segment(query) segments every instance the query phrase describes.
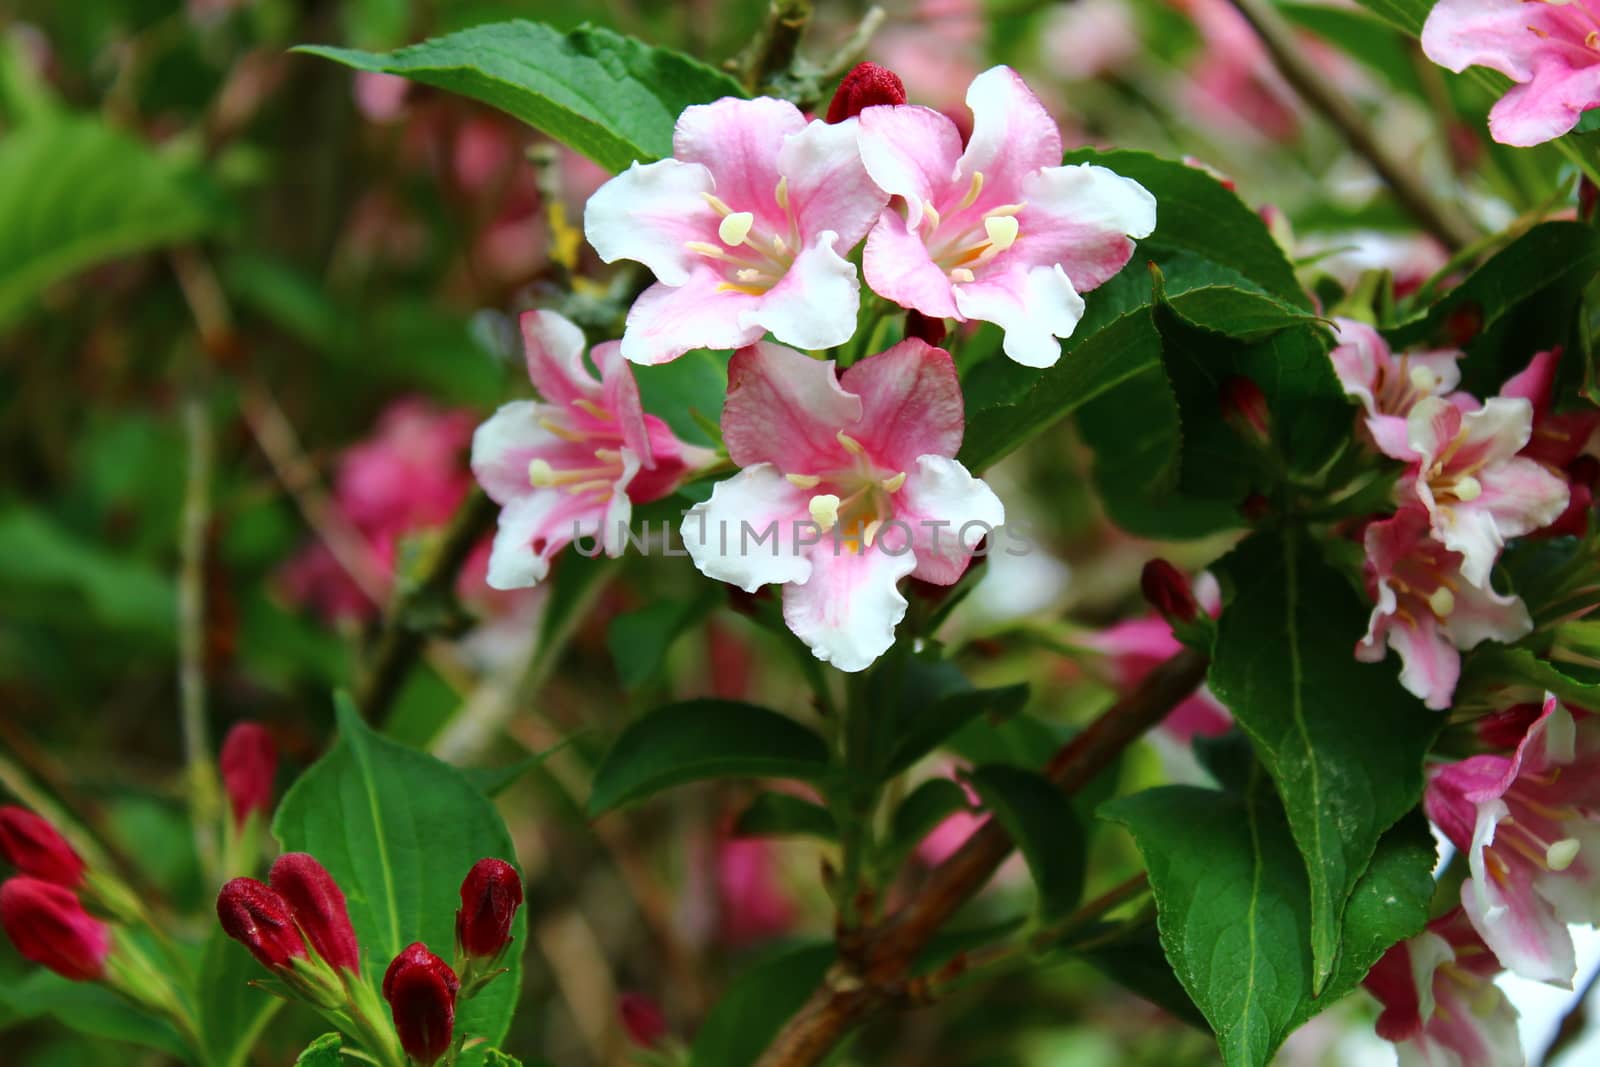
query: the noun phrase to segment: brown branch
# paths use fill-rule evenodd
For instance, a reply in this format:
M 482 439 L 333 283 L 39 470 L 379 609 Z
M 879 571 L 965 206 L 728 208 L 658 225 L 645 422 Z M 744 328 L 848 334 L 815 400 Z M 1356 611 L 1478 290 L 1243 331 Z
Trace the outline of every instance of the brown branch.
M 821 986 L 779 1033 L 755 1067 L 809 1067 L 822 1061 L 852 1030 L 877 1011 L 905 1002 L 911 968 L 937 930 L 987 883 L 1015 845 L 998 823 L 991 820 L 930 875 L 917 895 L 882 927 L 866 934 L 859 964 L 843 961 L 832 968 Z M 1115 755 L 1161 720 L 1202 682 L 1209 661 L 1200 653 L 1185 649 L 1158 667 L 1135 689 L 1057 752 L 1045 769 L 1046 776 L 1068 794 L 1081 790 Z

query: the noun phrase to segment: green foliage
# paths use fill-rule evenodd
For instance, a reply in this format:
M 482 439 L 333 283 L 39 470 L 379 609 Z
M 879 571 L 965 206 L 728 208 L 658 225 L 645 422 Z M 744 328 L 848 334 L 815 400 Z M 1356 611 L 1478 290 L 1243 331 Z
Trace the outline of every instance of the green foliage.
M 171 1025 L 100 985 L 70 981 L 44 969 L 36 969 L 11 981 L 0 982 L 0 1017 L 10 1022 L 47 1017 L 74 1031 L 96 1038 L 148 1048 L 179 1058 L 187 1057 L 185 1042 Z
M 896 809 L 892 817 L 891 830 L 886 848 L 886 858 L 897 860 L 912 850 L 943 821 L 953 815 L 970 810 L 967 795 L 960 785 L 951 778 L 935 777 L 924 781 L 909 793 Z
M 337 1033 L 329 1033 L 321 1036 L 308 1045 L 295 1061 L 296 1067 L 344 1067 L 346 1062 L 342 1053 L 342 1036 Z
M 827 770 L 830 754 L 823 739 L 791 719 L 762 707 L 733 701 L 699 700 L 663 706 L 630 725 L 617 739 L 595 775 L 587 812 L 592 817 L 673 786 L 706 779 L 783 777 L 817 782 Z
M 564 35 L 543 24 L 517 20 L 475 27 L 385 54 L 321 46 L 303 46 L 300 51 L 339 62 L 355 69 L 396 74 L 483 101 L 521 119 L 613 171 L 622 171 L 635 161 L 648 162 L 671 155 L 673 126 L 684 107 L 744 93 L 733 79 L 688 57 L 595 27 L 583 27 Z
M 197 990 L 198 1014 L 207 1067 L 240 1067 L 247 1062 L 258 1038 L 284 1002 L 248 984 L 263 975 L 261 967 L 243 946 L 228 937 L 218 927 L 208 938 L 201 961 Z
M 661 670 L 673 642 L 699 622 L 726 598 L 715 586 L 707 584 L 700 589 L 698 596 L 686 599 L 667 599 L 615 617 L 607 632 L 607 644 L 615 663 L 620 682 L 626 690 L 637 690 L 650 682 Z
M 1427 0 L 1358 0 L 1363 6 L 1385 21 L 1414 37 L 1420 37 L 1423 25 L 1433 5 Z
M 805 799 L 784 793 L 762 792 L 740 814 L 734 825 L 735 834 L 743 836 L 784 836 L 807 835 L 829 840 L 837 839 L 838 831 L 834 817 L 826 808 Z
M 379 979 L 390 960 L 412 941 L 422 941 L 438 954 L 449 955 L 461 881 L 473 864 L 484 857 L 515 858 L 511 840 L 494 806 L 454 768 L 375 734 L 361 720 L 347 698 L 337 700 L 339 743 L 297 781 L 279 804 L 272 830 L 285 851 L 307 851 L 323 863 L 345 891 L 368 978 Z M 459 1032 L 495 1043 L 504 1038 L 522 980 L 520 954 L 506 960 L 510 970 L 461 1007 L 457 1020 Z M 512 933 L 518 941 L 524 938 L 526 912 L 519 911 Z
M 77 536 L 39 511 L 16 508 L 0 510 L 0 581 L 11 590 L 24 589 L 55 596 L 66 593 L 91 614 L 100 625 L 165 642 L 173 637 L 177 595 L 170 579 L 145 564 L 109 553 L 101 544 Z
M 1004 764 L 993 764 L 977 768 L 966 777 L 985 805 L 1018 845 L 1027 862 L 1038 892 L 1038 913 L 1042 924 L 1066 917 L 1082 899 L 1087 863 L 1085 830 L 1069 797 L 1040 774 Z
M 691 1048 L 690 1067 L 746 1067 L 756 1061 L 786 1020 L 800 1008 L 835 959 L 832 944 L 812 944 L 781 951 L 739 974 L 700 1027 Z
M 881 772 L 886 778 L 901 773 L 946 742 L 970 723 L 984 717 L 995 724 L 1019 713 L 1028 699 L 1028 685 L 1019 684 L 987 689 L 966 688 L 940 696 L 929 705 L 910 692 L 901 695 L 901 713 L 893 744 Z

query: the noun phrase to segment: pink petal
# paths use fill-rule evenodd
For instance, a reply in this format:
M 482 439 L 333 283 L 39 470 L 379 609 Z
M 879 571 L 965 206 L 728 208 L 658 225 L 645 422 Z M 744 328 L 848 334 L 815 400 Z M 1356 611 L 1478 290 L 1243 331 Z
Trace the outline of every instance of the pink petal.
M 910 471 L 918 457 L 926 454 L 953 457 L 960 448 L 964 426 L 964 406 L 959 380 L 950 354 L 916 339 L 905 340 L 848 368 L 839 381 L 843 389 L 860 397 L 863 414 L 850 432 L 878 462 L 895 471 Z
M 1030 266 L 1060 265 L 1079 293 L 1091 291 L 1122 269 L 1133 255 L 1133 238 L 1145 238 L 1156 228 L 1156 199 L 1138 183 L 1097 165 L 1049 166 L 1024 180 L 1024 208 L 1018 216 L 1020 236 L 1010 252 Z
M 724 290 L 722 276 L 703 265 L 690 274 L 687 282 L 675 288 L 659 282 L 646 290 L 630 307 L 621 344 L 622 355 L 631 362 L 650 365 L 668 362 L 695 348 L 723 350 L 735 348 L 758 341 L 764 331 L 760 326 L 744 322 L 744 313 L 754 308 L 759 298 L 738 291 Z
M 581 329 L 564 317 L 554 312 L 527 311 L 521 316 L 520 323 L 524 344 L 526 365 L 531 382 L 542 398 L 552 404 L 565 406 L 579 399 L 599 401 L 602 391 L 583 361 L 587 345 Z
M 645 165 L 634 163 L 628 170 L 605 183 L 587 201 L 584 214 L 585 236 L 605 263 L 626 259 L 643 263 L 662 283 L 674 286 L 683 285 L 704 259 L 684 246 L 687 242 L 714 240 L 720 218 L 703 196 L 715 186 L 710 172 L 701 166 L 668 159 Z
M 642 466 L 647 469 L 653 468 L 656 462 L 650 433 L 637 386 L 630 364 L 622 357 L 620 341 L 599 344 L 592 350 L 592 358 L 600 372 L 603 385 L 602 408 L 617 424 L 626 447 L 637 455 Z M 674 439 L 671 450 L 675 455 L 678 450 Z
M 1521 147 L 1538 145 L 1570 132 L 1576 125 L 1584 112 L 1600 104 L 1600 65 L 1568 66 L 1563 58 L 1535 58 L 1533 80 L 1526 84 L 1514 86 L 1492 107 L 1489 116 L 1489 128 L 1494 139 L 1503 144 Z
M 584 462 L 592 458 L 592 449 L 583 450 L 548 430 L 541 419 L 562 419 L 564 411 L 551 405 L 526 400 L 507 403 L 476 429 L 473 438 L 470 464 L 474 475 L 491 499 L 503 505 L 530 492 L 529 465 L 531 459 L 580 454 L 571 450 L 579 448 Z
M 777 159 L 780 172 L 786 177 L 788 198 L 802 239 L 808 239 L 827 230 L 837 233 L 841 249 L 853 248 L 867 233 L 887 203 L 888 197 L 873 181 L 865 169 L 857 143 L 856 119 L 833 125 L 814 120 L 803 131 L 788 138 Z
M 1533 532 L 1553 522 L 1566 510 L 1569 500 L 1569 489 L 1565 480 L 1532 460 L 1517 457 L 1487 468 L 1478 475 L 1483 494 L 1472 504 L 1488 511 L 1502 537 L 1509 538 Z
M 1525 399 L 1532 405 L 1534 423 L 1540 421 L 1548 411 L 1560 357 L 1559 349 L 1535 354 L 1524 369 L 1505 382 L 1498 394 L 1503 397 Z
M 835 246 L 840 242 L 833 231 L 822 231 L 801 251 L 777 285 L 737 313 L 741 327 L 760 332 L 770 331 L 777 340 L 806 349 L 824 349 L 844 344 L 855 334 L 860 296 L 859 282 L 854 264 L 840 256 Z
M 1435 63 L 1459 73 L 1472 65 L 1497 70 L 1518 82 L 1528 80 L 1533 74 L 1532 61 L 1539 51 L 1538 37 L 1528 29 L 1531 24 L 1537 25 L 1543 15 L 1520 0 L 1440 0 L 1431 10 L 1422 30 L 1421 41 L 1425 55 Z
M 1013 69 L 999 65 L 980 74 L 968 88 L 966 101 L 974 116 L 973 131 L 958 165 L 957 186 L 964 192 L 975 171 L 984 173 L 983 202 L 998 205 L 1023 201 L 1024 180 L 1042 168 L 1060 166 L 1062 155 L 1061 136 L 1055 120 Z
M 487 582 L 491 588 L 505 590 L 529 587 L 543 580 L 548 574 L 550 559 L 578 535 L 592 536 L 599 532 L 609 504 L 609 500 L 597 500 L 594 495 L 575 495 L 552 489 L 516 498 L 505 505 L 501 512 L 488 566 Z
M 780 176 L 779 157 L 787 138 L 806 128 L 806 120 L 792 103 L 767 96 L 744 100 L 729 97 L 710 104 L 690 106 L 679 116 L 674 133 L 674 156 L 682 161 L 704 165 L 714 180 L 714 193 L 736 211 L 750 211 L 764 224 L 781 232 L 788 230 L 786 218 L 775 197 Z
M 1513 853 L 1502 852 L 1507 871 L 1503 879 L 1489 872 L 1484 852 L 1493 845 L 1497 824 L 1509 814 L 1503 801 L 1490 801 L 1480 805 L 1478 822 L 1469 856 L 1472 877 L 1462 885 L 1462 904 L 1474 927 L 1504 966 L 1522 977 L 1570 988 L 1576 968 L 1573 944 L 1567 926 L 1557 918 L 1549 904 L 1534 891 L 1531 863 Z
M 895 496 L 895 519 L 910 526 L 916 559 L 915 578 L 941 585 L 951 585 L 962 576 L 978 543 L 1004 523 L 1004 506 L 986 482 L 976 478 L 959 462 L 941 455 L 920 455 L 902 489 Z
M 848 673 L 863 670 L 893 645 L 895 628 L 904 615 L 908 603 L 895 586 L 912 571 L 917 561 L 910 550 L 896 555 L 876 547 L 857 553 L 827 535 L 810 555 L 812 574 L 802 583 L 785 586 L 783 598 L 783 614 L 788 627 L 811 649 L 816 658 Z
M 1430 615 L 1411 627 L 1397 620 L 1387 629 L 1388 644 L 1399 656 L 1402 662 L 1400 681 L 1407 690 L 1421 699 L 1428 708 L 1439 710 L 1449 707 L 1460 673 L 1460 654 L 1440 631 L 1434 618 Z
M 904 198 L 907 227 L 915 232 L 921 225 L 926 202 L 939 208 L 966 195 L 966 188 L 956 188 L 956 166 L 963 149 L 960 134 L 952 120 L 932 109 L 918 106 L 867 108 L 858 119 L 861 158 L 871 178 L 887 195 Z
M 1004 332 L 1002 346 L 1006 356 L 1027 367 L 1050 367 L 1061 357 L 1058 339 L 1070 336 L 1083 316 L 1084 302 L 1061 267 L 1026 267 L 1019 264 L 1001 271 L 992 269 L 976 281 L 953 286 L 961 317 L 996 323 Z
M 781 345 L 764 342 L 740 349 L 730 361 L 727 394 L 721 423 L 730 458 L 741 467 L 768 461 L 787 474 L 825 473 L 849 464 L 836 433 L 859 422 L 863 408 L 861 399 L 841 388 L 831 361 L 819 361 Z
M 1462 583 L 1455 588 L 1454 609 L 1444 620 L 1445 633 L 1458 649 L 1470 650 L 1486 639 L 1509 643 L 1518 640 L 1532 631 L 1533 623 L 1525 605 L 1519 597 L 1497 593 L 1491 588 L 1481 588 Z
M 680 535 L 696 567 L 707 577 L 737 585 L 751 594 L 765 585 L 807 581 L 812 572 L 805 540 L 815 544 L 818 534 L 808 512 L 809 493 L 793 485 L 770 463 L 754 463 L 730 478 L 715 484 L 710 499 L 695 505 L 684 518 Z
M 947 275 L 932 259 L 922 238 L 895 212 L 891 210 L 883 213 L 869 235 L 863 254 L 863 270 L 868 286 L 877 294 L 905 308 L 913 309 L 931 318 L 948 318 L 959 317 L 952 285 Z

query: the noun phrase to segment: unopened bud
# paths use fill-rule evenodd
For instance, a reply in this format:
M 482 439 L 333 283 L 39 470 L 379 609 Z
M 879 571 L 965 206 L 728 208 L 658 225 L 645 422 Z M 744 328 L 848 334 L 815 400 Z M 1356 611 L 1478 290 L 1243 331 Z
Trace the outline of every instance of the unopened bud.
M 45 967 L 61 976 L 74 981 L 96 980 L 104 974 L 106 958 L 111 949 L 110 927 L 87 913 L 73 891 L 57 883 L 30 876 L 17 876 L 0 885 L 0 923 L 21 956 Z
M 247 948 L 258 962 L 274 972 L 289 968 L 294 960 L 308 958 L 307 950 L 288 904 L 279 893 L 255 879 L 240 877 L 229 881 L 222 889 L 217 900 L 217 914 L 224 933 Z
M 856 116 L 865 108 L 878 105 L 903 105 L 908 101 L 903 82 L 895 73 L 875 63 L 863 62 L 851 70 L 842 80 L 830 104 L 826 118 L 826 123 L 835 124 Z
M 1144 597 L 1172 626 L 1192 622 L 1199 616 L 1199 609 L 1192 592 L 1189 581 L 1179 569 L 1165 559 L 1158 558 L 1147 561 L 1141 573 L 1140 588 Z
M 1478 302 L 1469 300 L 1461 304 L 1447 314 L 1443 323 L 1442 340 L 1447 347 L 1462 348 L 1475 339 L 1482 330 L 1484 323 L 1484 313 L 1482 305 Z
M 86 865 L 51 823 L 34 812 L 18 806 L 0 807 L 0 853 L 22 874 L 70 888 L 78 886 L 82 880 Z
M 510 864 L 496 858 L 485 858 L 474 864 L 460 887 L 461 906 L 456 915 L 456 933 L 458 945 L 467 957 L 489 959 L 496 957 L 511 941 L 511 929 L 515 914 L 523 901 L 523 890 L 520 875 Z
M 219 769 L 235 823 L 241 827 L 253 812 L 266 813 L 271 807 L 277 764 L 277 749 L 267 729 L 258 723 L 244 722 L 234 726 L 227 735 L 220 751 Z
M 1248 378 L 1236 375 L 1225 378 L 1219 390 L 1219 400 L 1224 419 L 1242 436 L 1259 444 L 1266 444 L 1271 440 L 1270 415 L 1265 396 L 1259 386 Z
M 405 1052 L 422 1067 L 432 1067 L 450 1048 L 454 1025 L 456 996 L 460 983 L 449 965 L 419 942 L 406 947 L 389 965 L 382 983 L 382 995 L 389 1004 L 400 1043 Z
M 662 1008 L 651 998 L 638 992 L 625 992 L 618 996 L 617 1005 L 623 1027 L 630 1040 L 637 1046 L 644 1049 L 651 1049 L 660 1045 L 668 1034 L 668 1025 Z
M 275 861 L 269 873 L 270 885 L 288 905 L 295 921 L 299 925 L 311 947 L 332 967 L 360 974 L 359 949 L 355 932 L 349 917 L 345 896 L 329 872 L 307 853 L 286 853 Z
M 917 338 L 934 347 L 942 346 L 947 336 L 948 331 L 945 319 L 926 316 L 913 308 L 907 312 L 905 324 L 905 337 L 910 338 Z

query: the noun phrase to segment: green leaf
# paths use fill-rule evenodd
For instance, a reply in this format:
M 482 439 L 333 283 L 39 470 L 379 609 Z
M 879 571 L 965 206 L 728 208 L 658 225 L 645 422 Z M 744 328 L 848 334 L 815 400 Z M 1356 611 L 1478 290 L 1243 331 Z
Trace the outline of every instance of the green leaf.
M 985 716 L 996 722 L 1010 719 L 1026 705 L 1029 690 L 1025 682 L 1013 685 L 986 689 L 971 689 L 942 696 L 930 705 L 908 702 L 903 708 L 902 725 L 882 772 L 883 777 L 891 777 L 904 771 L 958 733 L 969 723 Z
M 373 733 L 363 721 L 343 693 L 336 702 L 339 742 L 298 780 L 279 804 L 272 832 L 286 851 L 307 851 L 324 864 L 344 891 L 362 950 L 363 969 L 375 984 L 396 954 L 408 944 L 420 940 L 441 956 L 451 954 L 460 882 L 474 863 L 487 856 L 511 860 L 516 856 L 509 834 L 492 804 L 455 768 Z M 495 1044 L 504 1037 L 517 1001 L 521 980 L 521 956 L 513 952 L 506 963 L 511 969 L 461 1006 L 457 1021 L 459 1032 Z M 520 942 L 525 936 L 526 910 L 517 914 L 512 935 Z M 466 1062 L 479 1063 L 477 1054 L 469 1051 Z
M 806 835 L 832 840 L 837 838 L 837 826 L 833 816 L 827 809 L 813 802 L 785 793 L 763 792 L 741 813 L 734 825 L 734 834 L 741 836 L 783 836 Z
M 484 1067 L 522 1067 L 521 1061 L 497 1049 L 490 1049 L 485 1052 Z
M 0 330 L 8 326 L 50 285 L 100 262 L 201 236 L 220 221 L 213 192 L 197 174 L 154 152 L 148 145 L 93 118 L 42 119 L 10 129 L 0 141 Z
M 82 538 L 39 512 L 17 508 L 0 512 L 0 589 L 32 588 L 69 593 L 80 599 L 94 618 L 105 626 L 170 639 L 175 630 L 176 594 L 171 579 L 143 563 L 110 554 L 100 542 Z
M 800 1008 L 825 975 L 835 958 L 832 944 L 812 944 L 780 952 L 740 974 L 716 1004 L 697 1033 L 690 1052 L 690 1067 L 747 1067 L 755 1062 L 786 1021 Z
M 385 54 L 321 46 L 302 46 L 299 51 L 340 62 L 355 69 L 395 74 L 483 101 L 534 126 L 614 172 L 626 169 L 633 161 L 648 162 L 671 155 L 674 124 L 685 107 L 744 94 L 734 79 L 683 55 L 594 27 L 583 27 L 565 34 L 539 23 L 517 20 L 478 26 Z
M 247 984 L 262 975 L 261 967 L 242 946 L 216 929 L 208 939 L 201 962 L 197 996 L 198 1014 L 208 1067 L 243 1067 L 261 1032 L 283 1004 L 281 1000 Z
M 175 1029 L 163 1019 L 129 1002 L 102 985 L 70 981 L 44 969 L 34 969 L 10 984 L 0 983 L 0 1009 L 12 1022 L 49 1017 L 65 1027 L 91 1037 L 141 1046 L 166 1053 L 180 1060 L 186 1060 L 189 1054 L 185 1044 Z
M 1102 808 L 1102 816 L 1128 826 L 1145 861 L 1156 900 L 1161 944 L 1177 977 L 1215 1032 L 1227 1067 L 1262 1067 L 1294 1028 L 1353 989 L 1388 946 L 1414 934 L 1426 923 L 1434 850 L 1425 824 L 1412 817 L 1385 837 L 1350 901 L 1340 962 L 1320 996 L 1313 995 L 1313 963 L 1307 944 L 1311 920 L 1305 869 L 1277 799 L 1265 777 L 1258 774 L 1242 795 L 1186 786 L 1161 787 L 1118 799 Z
M 1084 931 L 1084 939 L 1093 942 L 1088 949 L 1070 949 L 1071 954 L 1083 960 L 1107 977 L 1187 1023 L 1198 1028 L 1207 1028 L 1207 1021 L 1176 976 L 1165 958 L 1154 924 L 1144 923 L 1122 931 L 1102 941 L 1093 928 Z M 1106 933 L 1111 935 L 1113 927 L 1107 923 Z
M 982 799 L 984 805 L 1005 828 L 1024 855 L 1038 891 L 1039 921 L 1046 924 L 1069 914 L 1082 899 L 1087 863 L 1085 829 L 1069 797 L 1042 775 L 1003 763 L 978 767 L 966 777 Z
M 345 1067 L 346 1062 L 342 1054 L 342 1036 L 338 1033 L 329 1033 L 321 1036 L 308 1045 L 295 1061 L 296 1067 Z
M 921 782 L 898 806 L 892 818 L 890 838 L 886 851 L 890 857 L 896 859 L 910 852 L 939 825 L 951 816 L 969 810 L 967 795 L 960 785 L 950 778 L 938 777 Z
M 502 767 L 470 767 L 460 768 L 461 773 L 480 792 L 489 797 L 496 797 L 527 774 L 541 766 L 550 758 L 571 745 L 588 731 L 582 731 L 571 735 L 542 751 L 526 758 Z
M 724 600 L 722 592 L 713 588 L 692 599 L 664 599 L 638 610 L 618 615 L 609 626 L 606 639 L 622 685 L 627 690 L 637 690 L 653 679 L 661 671 L 673 642 Z
M 1420 38 L 1423 25 L 1432 7 L 1430 0 L 1357 0 L 1363 6 L 1383 20 L 1414 37 Z
M 687 782 L 718 778 L 792 778 L 808 781 L 820 780 L 828 765 L 829 749 L 821 737 L 787 717 L 756 705 L 722 700 L 698 700 L 663 706 L 627 727 L 618 738 L 595 775 L 587 811 L 594 818 L 621 805 Z

